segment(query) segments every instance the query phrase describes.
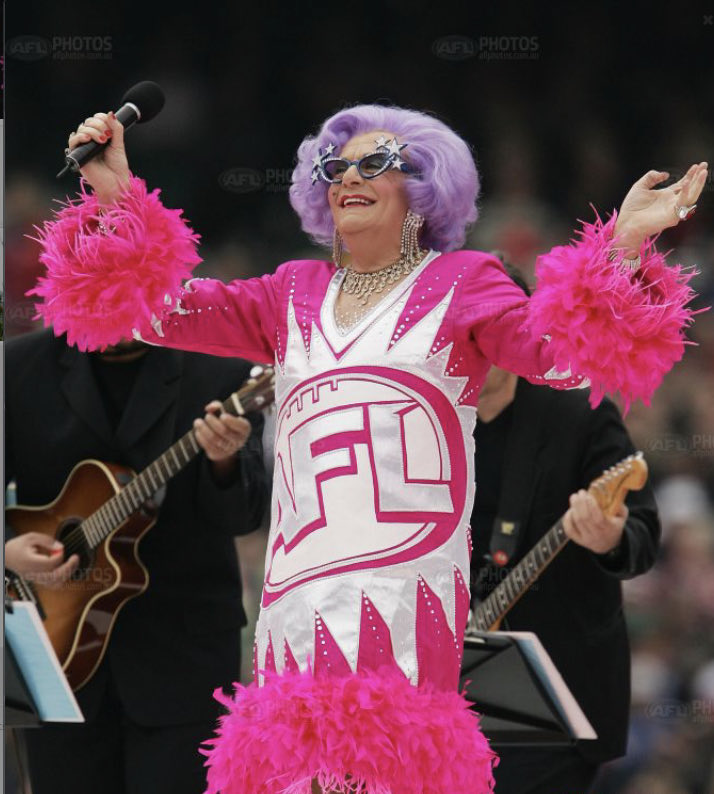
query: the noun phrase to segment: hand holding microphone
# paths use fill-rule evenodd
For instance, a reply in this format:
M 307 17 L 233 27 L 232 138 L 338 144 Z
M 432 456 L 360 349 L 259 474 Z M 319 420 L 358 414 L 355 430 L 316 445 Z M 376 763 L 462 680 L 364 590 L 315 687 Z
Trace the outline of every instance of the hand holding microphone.
M 65 153 L 66 166 L 57 176 L 61 176 L 68 171 L 79 171 L 91 186 L 101 204 L 112 204 L 128 185 L 130 173 L 124 145 L 124 132 L 135 123 L 148 121 L 160 111 L 164 103 L 164 95 L 157 84 L 146 81 L 130 89 L 122 100 L 122 106 L 117 112 L 97 113 L 87 119 L 69 136 L 67 149 Z

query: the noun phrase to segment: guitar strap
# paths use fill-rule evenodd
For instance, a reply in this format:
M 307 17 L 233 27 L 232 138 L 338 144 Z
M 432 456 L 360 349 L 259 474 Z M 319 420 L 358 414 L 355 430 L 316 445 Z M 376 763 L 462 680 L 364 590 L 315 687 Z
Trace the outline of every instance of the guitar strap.
M 541 394 L 548 387 L 534 386 L 519 377 L 514 398 L 512 421 L 506 438 L 498 508 L 491 534 L 489 555 L 493 564 L 500 567 L 508 566 L 523 545 L 523 529 L 527 525 L 537 477 L 537 456 L 542 443 L 546 403 Z

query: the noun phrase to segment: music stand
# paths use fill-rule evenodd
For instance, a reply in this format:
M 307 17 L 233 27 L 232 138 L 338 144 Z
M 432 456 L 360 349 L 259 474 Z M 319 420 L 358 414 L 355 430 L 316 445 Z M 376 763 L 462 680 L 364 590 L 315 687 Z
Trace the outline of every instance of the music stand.
M 464 656 L 459 687 L 481 715 L 481 729 L 493 746 L 564 746 L 574 744 L 577 740 L 598 738 L 596 734 L 535 634 L 528 632 L 470 632 L 465 639 Z
M 43 625 L 35 604 L 29 601 L 13 600 L 5 597 L 5 635 L 4 656 L 6 667 L 6 724 L 16 727 L 35 727 L 46 722 L 83 722 L 84 718 L 59 663 Z
M 37 708 L 17 664 L 15 657 L 8 645 L 5 642 L 4 650 L 5 697 L 4 710 L 4 724 L 8 727 L 26 728 L 35 727 L 40 724 L 40 720 Z

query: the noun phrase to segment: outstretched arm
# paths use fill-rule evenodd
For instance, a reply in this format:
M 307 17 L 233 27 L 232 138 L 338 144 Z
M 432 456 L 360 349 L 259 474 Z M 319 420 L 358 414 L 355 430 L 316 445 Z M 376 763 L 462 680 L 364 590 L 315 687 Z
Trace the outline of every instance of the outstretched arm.
M 681 207 L 690 207 L 700 194 L 707 175 L 706 162 L 691 167 L 683 179 L 669 188 L 655 189 L 669 175 L 650 171 L 631 188 L 619 212 L 607 220 L 584 225 L 579 239 L 539 257 L 536 267 L 537 290 L 529 302 L 510 280 L 497 259 L 486 259 L 467 296 L 471 336 L 489 361 L 537 383 L 545 381 L 561 388 L 572 388 L 588 381 L 592 387 L 591 403 L 598 404 L 604 393 L 621 391 L 627 405 L 637 397 L 647 402 L 667 371 L 682 357 L 685 343 L 683 332 L 694 314 L 687 306 L 695 294 L 688 285 L 691 275 L 678 265 L 669 268 L 649 236 L 683 221 Z M 629 261 L 637 254 L 641 261 L 635 270 Z M 484 299 L 484 284 L 489 290 Z

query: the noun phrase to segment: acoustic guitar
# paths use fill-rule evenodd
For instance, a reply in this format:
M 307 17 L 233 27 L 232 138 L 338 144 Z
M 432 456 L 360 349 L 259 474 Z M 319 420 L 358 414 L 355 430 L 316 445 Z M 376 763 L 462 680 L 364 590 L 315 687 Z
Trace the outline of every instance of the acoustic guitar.
M 74 467 L 57 498 L 49 504 L 36 507 L 19 505 L 6 508 L 6 521 L 17 535 L 38 531 L 64 543 L 66 557 L 77 553 L 81 561 L 75 574 L 58 589 L 43 587 L 40 578 L 30 584 L 45 615 L 45 628 L 71 687 L 76 691 L 89 681 L 102 660 L 119 611 L 128 601 L 144 592 L 149 584 L 149 575 L 139 556 L 138 543 L 156 522 L 158 509 L 152 500 L 155 494 L 202 451 L 192 429 L 138 475 L 131 468 L 90 459 L 82 461 Z M 273 368 L 253 367 L 249 381 L 223 403 L 222 410 L 236 416 L 267 407 L 274 399 L 275 374 Z
M 472 614 L 467 631 L 498 631 L 501 623 L 505 616 L 565 546 L 570 541 L 564 530 L 561 517 L 485 599 L 477 605 Z M 640 490 L 647 480 L 648 470 L 643 454 L 639 452 L 626 458 L 608 469 L 588 487 L 588 491 L 595 499 L 599 506 L 608 517 L 613 517 L 623 503 L 628 490 Z

